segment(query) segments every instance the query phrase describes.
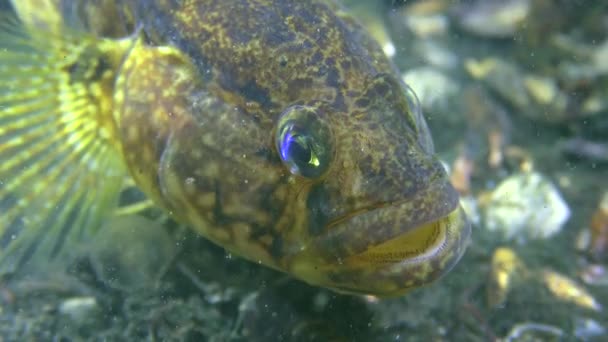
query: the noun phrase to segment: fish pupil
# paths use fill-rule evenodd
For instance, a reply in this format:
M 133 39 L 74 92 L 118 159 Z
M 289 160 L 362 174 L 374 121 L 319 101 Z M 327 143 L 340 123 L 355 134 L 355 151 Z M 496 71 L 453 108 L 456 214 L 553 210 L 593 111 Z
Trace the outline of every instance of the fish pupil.
M 293 161 L 298 168 L 301 169 L 308 167 L 314 167 L 314 163 L 313 152 L 311 146 L 310 138 L 300 134 L 287 134 L 281 149 L 283 159 L 287 161 Z

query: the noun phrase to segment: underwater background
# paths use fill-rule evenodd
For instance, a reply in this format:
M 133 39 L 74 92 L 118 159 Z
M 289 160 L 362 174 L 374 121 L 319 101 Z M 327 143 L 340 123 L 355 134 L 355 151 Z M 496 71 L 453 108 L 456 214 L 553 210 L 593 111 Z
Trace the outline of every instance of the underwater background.
M 42 267 L 45 276 L 13 279 L 10 274 L 0 277 L 0 341 L 72 340 L 253 341 L 597 341 L 608 340 L 608 175 L 608 4 L 602 1 L 551 0 L 391 1 L 345 0 L 345 5 L 368 29 L 402 72 L 402 79 L 415 90 L 433 136 L 435 148 L 446 167 L 474 226 L 467 252 L 453 270 L 438 281 L 395 299 L 342 295 L 310 285 L 232 255 L 165 217 L 159 209 L 148 209 L 136 215 L 108 219 L 93 241 L 74 253 L 79 256 L 68 265 L 51 263 Z M 134 188 L 122 192 L 124 202 L 140 201 L 143 195 Z M 11 11 L 7 0 L 1 0 L 0 10 Z

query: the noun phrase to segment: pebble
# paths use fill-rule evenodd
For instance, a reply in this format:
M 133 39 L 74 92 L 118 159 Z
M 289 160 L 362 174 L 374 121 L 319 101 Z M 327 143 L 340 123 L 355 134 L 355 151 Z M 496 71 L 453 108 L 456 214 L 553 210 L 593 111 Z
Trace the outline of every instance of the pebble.
M 570 216 L 570 210 L 556 186 L 542 175 L 536 172 L 526 172 L 513 174 L 501 182 L 491 194 L 488 202 L 485 207 L 485 227 L 490 231 L 495 232 L 505 239 L 523 243 L 530 239 L 546 239 L 558 233 Z

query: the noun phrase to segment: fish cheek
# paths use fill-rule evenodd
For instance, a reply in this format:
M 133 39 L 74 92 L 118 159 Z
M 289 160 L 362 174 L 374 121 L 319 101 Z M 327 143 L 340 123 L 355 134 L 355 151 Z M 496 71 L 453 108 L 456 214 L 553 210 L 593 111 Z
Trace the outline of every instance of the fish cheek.
M 158 178 L 163 198 L 178 219 L 190 225 L 200 233 L 234 253 L 272 266 L 277 246 L 281 241 L 274 227 L 286 204 L 281 172 L 256 151 L 260 148 L 264 132 L 252 121 L 245 119 L 234 120 L 243 114 L 232 111 L 217 113 L 210 112 L 208 120 L 203 125 L 192 120 L 171 134 L 159 161 Z
M 330 220 L 330 211 L 328 195 L 325 187 L 321 184 L 317 184 L 311 188 L 306 201 L 306 206 L 308 210 L 308 231 L 311 236 L 317 236 L 321 234 L 325 231 Z
M 208 238 L 234 252 L 252 259 L 270 262 L 268 250 L 275 239 L 265 236 L 285 202 L 279 187 L 283 169 L 278 161 L 269 160 L 267 150 L 271 150 L 269 130 L 237 107 L 227 103 L 209 91 L 198 77 L 197 72 L 180 52 L 167 47 L 155 48 L 137 44 L 125 61 L 122 72 L 117 81 L 116 110 L 114 116 L 118 122 L 124 158 L 136 183 L 154 202 L 168 211 L 178 220 L 189 225 Z

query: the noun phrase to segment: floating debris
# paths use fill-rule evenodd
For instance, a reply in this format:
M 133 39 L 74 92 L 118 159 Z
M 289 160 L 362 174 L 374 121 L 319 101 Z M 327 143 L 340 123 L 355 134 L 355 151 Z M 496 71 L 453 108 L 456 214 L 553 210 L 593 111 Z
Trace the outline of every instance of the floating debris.
M 484 206 L 485 210 L 484 220 L 486 229 L 499 233 L 505 240 L 515 240 L 521 243 L 525 242 L 529 239 L 546 239 L 559 232 L 570 215 L 570 209 L 555 186 L 541 174 L 536 172 L 524 172 L 515 174 L 502 181 L 490 195 L 488 201 Z
M 573 280 L 556 272 L 549 270 L 544 270 L 542 273 L 542 279 L 548 290 L 557 298 L 564 301 L 572 303 L 578 306 L 597 311 L 601 311 L 602 307 L 593 296 L 584 289 L 583 286 L 577 283 Z

